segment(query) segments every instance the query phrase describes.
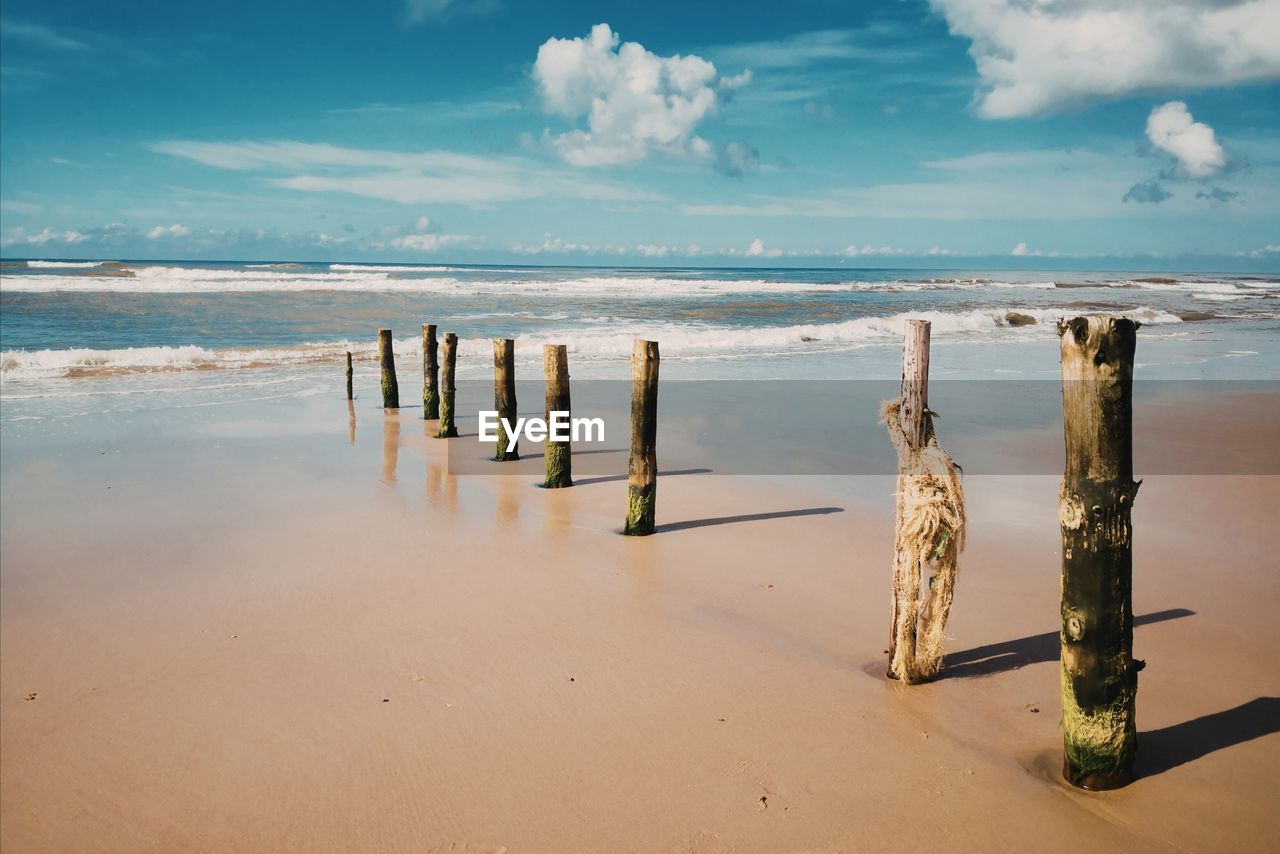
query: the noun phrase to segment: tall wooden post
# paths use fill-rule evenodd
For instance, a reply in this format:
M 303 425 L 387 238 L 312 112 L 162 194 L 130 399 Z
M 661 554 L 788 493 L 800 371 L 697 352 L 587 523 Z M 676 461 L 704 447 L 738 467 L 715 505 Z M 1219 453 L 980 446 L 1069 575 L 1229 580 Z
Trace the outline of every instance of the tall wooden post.
M 571 412 L 570 387 L 567 360 L 567 345 L 544 345 L 544 368 L 546 384 L 545 417 L 550 428 L 553 412 L 562 412 L 567 414 Z M 572 486 L 571 441 L 553 441 L 549 434 L 545 444 L 545 488 L 560 488 Z
M 1061 664 L 1062 724 L 1064 735 L 1064 777 L 1075 786 L 1095 790 L 1117 789 L 1131 781 L 1136 748 L 1135 702 L 1138 672 L 1146 663 L 1132 659 L 1132 504 L 1139 484 L 1133 481 L 1132 448 L 1132 375 L 1138 323 L 1121 317 L 1089 316 L 1059 322 L 1066 465 L 1060 492 L 1060 524 L 1062 543 Z
M 446 333 L 444 337 L 441 373 L 439 424 L 438 438 L 450 438 L 458 435 L 454 421 L 455 383 L 454 377 L 456 364 L 457 336 L 453 333 Z
M 424 420 L 433 420 L 439 418 L 438 368 L 437 354 L 438 356 L 437 328 L 436 324 L 422 324 L 423 394 Z
M 504 419 L 514 424 L 517 417 L 514 359 L 514 339 L 493 339 L 494 369 L 494 398 L 499 420 L 495 457 L 496 462 L 519 460 L 518 442 L 507 448 L 510 438 L 502 425 Z
M 349 401 L 353 400 L 353 366 L 352 353 L 348 350 L 345 357 L 346 365 L 345 373 L 346 385 L 346 397 Z
M 398 385 L 395 371 L 392 333 L 391 329 L 378 329 L 378 351 L 381 370 L 381 384 L 384 408 L 399 408 Z
M 657 398 L 659 371 L 659 350 L 657 342 L 638 340 L 634 344 L 632 358 L 631 438 L 628 483 L 628 509 L 623 534 L 640 536 L 654 533 L 655 519 L 657 464 L 656 458 Z
M 928 389 L 931 322 L 918 319 L 907 320 L 903 348 L 903 364 L 897 413 L 899 434 L 907 447 L 899 449 L 898 493 L 901 497 L 910 485 L 904 480 L 913 476 L 909 469 L 911 458 L 924 448 L 933 429 L 928 409 Z M 901 499 L 897 510 L 893 594 L 893 613 L 887 676 L 907 682 L 912 681 L 916 652 L 918 621 L 917 603 L 920 595 L 921 569 L 912 558 L 909 544 L 904 542 Z

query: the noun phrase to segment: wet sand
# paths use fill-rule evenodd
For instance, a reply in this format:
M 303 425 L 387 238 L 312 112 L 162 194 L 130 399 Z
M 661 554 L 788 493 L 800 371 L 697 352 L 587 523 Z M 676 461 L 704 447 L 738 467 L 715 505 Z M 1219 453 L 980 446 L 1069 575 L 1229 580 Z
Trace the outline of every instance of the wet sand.
M 937 683 L 908 688 L 883 679 L 892 543 L 892 477 L 766 479 L 691 472 L 660 479 L 656 537 L 619 537 L 626 483 L 599 477 L 567 491 L 542 491 L 527 477 L 452 476 L 412 410 L 389 416 L 359 400 L 352 425 L 344 402 L 312 398 L 5 427 L 0 534 L 0 846 L 6 851 L 798 851 L 1032 848 L 1049 851 L 1266 850 L 1280 830 L 1273 803 L 1280 781 L 1280 639 L 1276 476 L 1148 476 L 1135 504 L 1135 655 L 1147 661 L 1138 693 L 1140 779 L 1120 792 L 1085 794 L 1059 783 L 1057 477 L 976 475 L 966 480 L 971 531 L 948 633 L 948 669 Z M 1214 422 L 1190 419 L 1185 435 L 1214 442 Z

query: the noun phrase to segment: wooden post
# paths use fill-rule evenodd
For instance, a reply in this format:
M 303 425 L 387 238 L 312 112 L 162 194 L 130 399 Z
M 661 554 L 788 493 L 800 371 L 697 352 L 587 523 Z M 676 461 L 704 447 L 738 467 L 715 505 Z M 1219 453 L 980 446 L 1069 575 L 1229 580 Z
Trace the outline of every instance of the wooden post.
M 458 435 L 454 420 L 455 386 L 454 378 L 456 362 L 457 336 L 453 333 L 446 333 L 443 342 L 443 358 L 441 370 L 439 425 L 438 438 L 450 438 Z
M 517 405 L 515 383 L 514 354 L 514 339 L 494 339 L 493 340 L 494 376 L 494 398 L 499 420 L 495 457 L 496 462 L 519 460 L 518 443 L 508 448 L 509 437 L 502 424 L 503 418 L 514 424 L 517 417 Z
M 901 434 L 907 446 L 899 455 L 898 493 L 900 497 L 905 490 L 904 478 L 913 476 L 904 467 L 911 454 L 917 453 L 925 446 L 933 429 L 928 410 L 928 381 L 931 322 L 918 319 L 909 319 L 906 325 L 903 347 L 903 365 L 900 384 L 900 404 L 897 412 Z M 911 668 L 915 661 L 918 613 L 910 604 L 919 600 L 922 569 L 906 558 L 909 551 L 901 536 L 902 520 L 897 518 L 893 585 L 893 611 L 887 677 L 911 682 Z M 903 511 L 899 505 L 898 516 Z
M 567 345 L 544 345 L 544 369 L 546 382 L 545 417 L 550 427 L 553 412 L 571 413 L 570 387 L 567 360 Z M 560 488 L 572 486 L 571 446 L 569 441 L 553 441 L 549 434 L 545 444 L 545 488 Z
M 628 482 L 628 509 L 623 534 L 636 536 L 651 535 L 655 530 L 655 516 L 657 465 L 656 457 L 657 397 L 659 370 L 659 350 L 657 342 L 638 340 L 634 343 L 632 358 L 631 439 Z
M 436 336 L 437 326 L 433 324 L 422 324 L 423 392 L 424 420 L 430 420 L 439 419 L 438 367 L 438 344 Z
M 378 334 L 378 351 L 381 370 L 381 383 L 384 408 L 399 408 L 398 385 L 395 371 L 392 333 L 391 329 L 379 329 Z
M 349 401 L 353 400 L 353 369 L 352 352 L 346 351 L 346 397 Z
M 1135 703 L 1138 673 L 1146 663 L 1132 659 L 1132 504 L 1139 484 L 1133 481 L 1132 446 L 1132 375 L 1138 323 L 1121 317 L 1092 316 L 1060 321 L 1062 388 L 1066 461 L 1059 506 L 1062 547 L 1061 658 L 1062 724 L 1064 735 L 1064 777 L 1072 784 L 1092 791 L 1119 788 L 1131 781 L 1136 748 Z

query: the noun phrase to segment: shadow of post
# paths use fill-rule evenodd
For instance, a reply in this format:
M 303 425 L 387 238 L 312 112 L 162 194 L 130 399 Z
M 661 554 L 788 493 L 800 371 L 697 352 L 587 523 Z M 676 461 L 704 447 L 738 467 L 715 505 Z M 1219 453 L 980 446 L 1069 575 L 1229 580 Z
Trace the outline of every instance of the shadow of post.
M 1153 776 L 1198 759 L 1216 751 L 1247 742 L 1280 731 L 1280 697 L 1259 697 L 1237 707 L 1207 715 L 1157 730 L 1139 733 L 1138 741 L 1139 745 L 1135 769 L 1139 778 Z
M 712 526 L 786 518 L 821 515 L 842 512 L 844 508 L 836 507 L 819 507 L 801 509 L 700 519 L 656 525 L 654 533 L 663 533 Z
M 1056 661 L 1060 653 L 1060 634 L 1055 631 L 946 654 L 943 669 L 938 675 L 939 679 L 985 676 L 1018 669 L 1031 664 Z M 1174 608 L 1134 617 L 1134 627 L 1195 615 L 1194 610 Z

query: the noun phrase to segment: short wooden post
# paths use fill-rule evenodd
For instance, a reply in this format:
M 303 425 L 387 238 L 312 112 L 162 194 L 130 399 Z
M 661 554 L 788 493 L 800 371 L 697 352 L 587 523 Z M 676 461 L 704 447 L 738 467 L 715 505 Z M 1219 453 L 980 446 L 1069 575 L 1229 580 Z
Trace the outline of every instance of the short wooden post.
M 353 367 L 352 352 L 346 351 L 346 370 L 345 374 L 346 382 L 346 397 L 348 401 L 353 400 Z
M 909 319 L 906 324 L 903 347 L 903 365 L 900 383 L 900 403 L 897 410 L 898 426 L 906 446 L 899 454 L 898 494 L 905 491 L 904 479 L 913 476 L 907 469 L 911 455 L 924 448 L 932 429 L 928 408 L 929 355 L 931 334 L 931 322 L 918 319 Z M 921 571 L 908 556 L 910 551 L 901 538 L 902 519 L 896 519 L 897 541 L 895 547 L 892 626 L 889 647 L 888 677 L 910 682 L 916 653 L 918 614 L 912 603 L 919 602 Z M 900 518 L 903 510 L 900 506 L 897 512 Z
M 437 326 L 433 324 L 422 324 L 423 389 L 424 420 L 433 420 L 439 418 L 438 367 L 438 358 Z
M 544 345 L 544 368 L 546 384 L 545 415 L 550 431 L 553 412 L 563 412 L 567 416 L 571 411 L 570 388 L 567 360 L 567 345 Z M 562 488 L 572 486 L 571 441 L 553 441 L 549 434 L 545 444 L 545 488 Z
M 657 463 L 656 459 L 657 397 L 659 370 L 659 348 L 657 342 L 638 340 L 634 344 L 632 358 L 631 438 L 628 483 L 628 508 L 623 534 L 637 536 L 649 535 L 654 532 L 655 521 Z
M 457 336 L 453 333 L 446 333 L 444 337 L 441 370 L 439 425 L 438 438 L 450 438 L 459 435 L 454 422 L 455 382 L 454 378 L 456 364 Z
M 514 354 L 514 339 L 493 339 L 494 391 L 495 408 L 499 421 L 495 454 L 496 462 L 519 460 L 518 442 L 508 446 L 510 439 L 503 424 L 504 419 L 513 424 L 518 416 L 515 383 Z
M 1064 776 L 1071 784 L 1090 790 L 1114 789 L 1130 783 L 1136 750 L 1135 702 L 1138 672 L 1146 663 L 1132 659 L 1132 504 L 1139 484 L 1133 481 L 1132 446 L 1132 377 L 1138 322 L 1119 317 L 1092 316 L 1060 321 L 1062 388 L 1066 461 L 1059 506 L 1062 543 L 1061 662 L 1062 723 L 1064 735 Z
M 378 351 L 381 370 L 381 383 L 384 408 L 398 408 L 399 404 L 397 379 L 395 370 L 392 333 L 391 329 L 378 329 Z

